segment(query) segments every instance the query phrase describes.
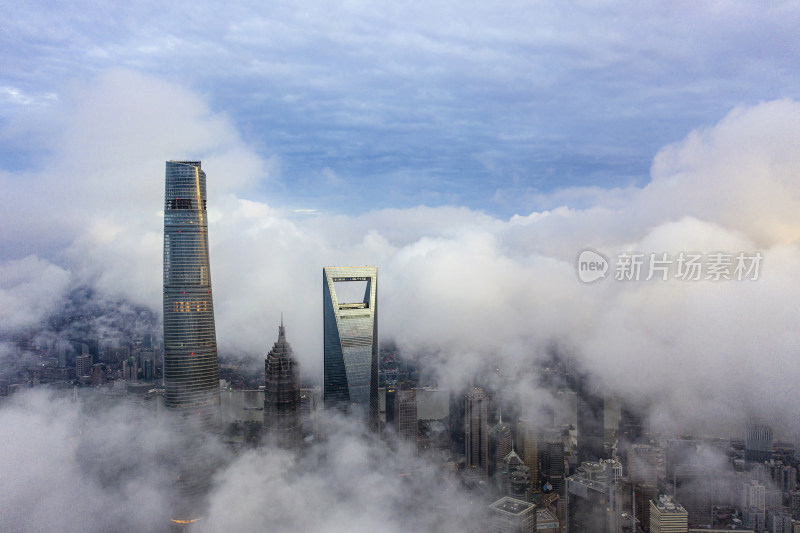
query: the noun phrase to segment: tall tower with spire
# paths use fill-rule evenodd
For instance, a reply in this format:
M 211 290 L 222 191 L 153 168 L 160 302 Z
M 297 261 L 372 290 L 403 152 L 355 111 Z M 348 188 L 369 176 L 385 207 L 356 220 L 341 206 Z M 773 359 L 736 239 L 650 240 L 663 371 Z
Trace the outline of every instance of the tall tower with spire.
M 286 340 L 285 329 L 282 316 L 279 328 L 279 336 L 265 360 L 264 425 L 265 432 L 274 439 L 280 446 L 291 448 L 299 444 L 302 436 L 301 431 L 301 419 L 300 392 L 298 378 L 298 366 L 293 354 L 292 348 Z

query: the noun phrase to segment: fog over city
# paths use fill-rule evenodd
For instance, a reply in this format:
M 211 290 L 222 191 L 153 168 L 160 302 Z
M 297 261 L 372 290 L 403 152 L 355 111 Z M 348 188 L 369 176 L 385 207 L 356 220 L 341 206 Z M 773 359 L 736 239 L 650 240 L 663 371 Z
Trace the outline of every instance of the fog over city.
M 540 381 L 540 368 L 554 356 L 571 359 L 603 393 L 622 403 L 646 407 L 652 429 L 669 434 L 741 438 L 750 420 L 769 421 L 777 437 L 797 442 L 800 432 L 800 95 L 786 88 L 797 82 L 797 45 L 778 15 L 756 15 L 737 2 L 737 15 L 704 12 L 701 22 L 682 12 L 659 14 L 690 23 L 682 42 L 688 50 L 718 15 L 750 43 L 730 51 L 763 68 L 764 93 L 752 74 L 723 98 L 714 91 L 678 97 L 680 81 L 660 92 L 656 84 L 628 89 L 606 109 L 565 118 L 546 142 L 524 128 L 512 108 L 481 107 L 474 118 L 455 121 L 447 85 L 420 83 L 443 75 L 432 60 L 402 78 L 411 56 L 441 45 L 454 58 L 454 85 L 497 61 L 491 77 L 508 103 L 527 63 L 514 63 L 514 42 L 549 51 L 539 33 L 519 42 L 525 30 L 508 21 L 488 21 L 469 54 L 455 46 L 482 15 L 474 11 L 446 26 L 446 9 L 437 4 L 432 23 L 390 38 L 399 42 L 376 49 L 367 64 L 385 64 L 387 81 L 347 57 L 345 72 L 358 72 L 376 94 L 351 93 L 364 114 L 319 62 L 300 57 L 308 42 L 356 46 L 345 37 L 367 19 L 384 28 L 393 15 L 382 12 L 347 19 L 337 31 L 324 27 L 326 7 L 309 8 L 305 21 L 313 31 L 289 40 L 300 13 L 236 25 L 235 45 L 204 52 L 228 85 L 206 76 L 184 84 L 155 54 L 202 69 L 203 45 L 178 29 L 142 48 L 166 21 L 155 21 L 151 32 L 130 33 L 124 46 L 109 35 L 77 45 L 82 22 L 69 25 L 49 43 L 71 42 L 94 58 L 53 92 L 43 73 L 23 74 L 23 54 L 3 60 L 15 73 L 0 81 L 0 145 L 6 153 L 0 175 L 0 333 L 40 330 L 50 316 L 70 306 L 76 291 L 85 291 L 111 314 L 149 311 L 159 325 L 162 312 L 164 161 L 200 159 L 208 180 L 209 250 L 219 353 L 261 370 L 282 316 L 305 382 L 322 382 L 322 266 L 377 265 L 380 340 L 391 340 L 443 389 L 459 390 L 487 377 L 504 387 L 504 398 L 532 420 L 565 407 Z M 326 422 L 326 439 L 302 455 L 266 446 L 236 455 L 214 441 L 207 448 L 220 461 L 200 531 L 482 531 L 481 505 L 440 478 L 440 472 L 402 446 L 397 452 L 374 444 L 359 424 L 335 417 Z M 169 417 L 149 418 L 130 406 L 54 401 L 50 393 L 31 389 L 0 407 L 4 444 L 0 449 L 0 530 L 127 531 L 159 529 L 168 516 L 169 465 L 162 459 L 169 442 Z M 646 279 L 647 262 L 639 280 L 615 280 L 615 260 L 621 253 L 645 254 L 724 253 L 762 256 L 756 279 L 715 280 Z M 232 94 L 263 66 L 235 55 L 264 32 L 292 51 L 284 66 L 270 54 L 269 64 L 291 80 L 283 96 L 288 109 L 297 97 L 305 104 L 283 115 L 257 114 L 249 106 L 223 105 L 218 94 Z M 517 147 L 434 156 L 469 129 L 464 151 L 471 151 L 473 119 Z M 578 278 L 576 258 L 587 247 L 611 260 L 606 278 L 588 285 Z M 703 52 L 714 80 L 726 78 L 722 48 L 736 31 L 719 29 Z M 424 105 L 391 100 L 391 79 L 418 85 Z M 298 140 L 286 125 L 305 116 L 310 126 L 330 121 L 340 125 Z M 427 183 L 438 167 L 459 159 L 480 167 L 482 175 L 461 177 L 469 163 L 441 173 L 442 188 Z M 359 149 L 385 122 L 392 127 L 384 145 L 358 160 Z M 671 48 L 655 12 L 640 31 L 652 30 L 654 50 Z M 626 116 L 602 135 L 623 139 L 609 145 L 589 131 L 610 114 Z M 13 34 L 28 39 L 47 11 L 39 8 Z M 570 50 L 588 46 L 577 33 L 555 48 L 577 63 Z M 520 175 L 530 158 L 541 157 L 540 180 Z M 492 89 L 466 83 L 474 100 L 491 101 Z M 681 98 L 688 103 L 680 119 L 666 120 L 658 106 L 679 109 Z M 564 107 L 588 100 L 589 89 L 573 88 Z M 765 34 L 763 64 L 750 41 L 760 29 Z M 17 355 L 9 343 L 0 343 L 0 365 Z M 680 74 L 695 70 L 659 57 L 652 68 L 669 63 Z M 558 107 L 538 110 L 545 122 L 557 120 Z M 248 86 L 250 100 L 279 98 Z M 624 57 L 605 57 L 609 73 L 626 61 Z M 377 36 L 370 31 L 357 37 L 366 50 Z M 510 44 L 491 31 L 493 24 L 508 29 Z M 558 167 L 561 143 L 574 162 Z M 562 14 L 548 9 L 548 20 L 563 28 Z M 652 50 L 646 47 L 629 53 L 642 63 Z M 446 122 L 441 139 L 425 128 Z M 583 9 L 576 24 L 582 28 L 592 17 Z M 633 23 L 637 16 L 619 7 L 619 15 Z M 412 142 L 416 126 L 429 142 Z M 641 136 L 644 150 L 625 152 Z M 111 335 L 118 334 L 109 322 L 96 325 Z M 324 111 L 312 105 L 316 96 L 327 103 Z M 325 159 L 326 142 L 339 146 Z M 42 70 L 54 77 L 65 65 Z M 357 142 L 346 142 L 351 125 Z M 416 113 L 403 123 L 404 108 Z

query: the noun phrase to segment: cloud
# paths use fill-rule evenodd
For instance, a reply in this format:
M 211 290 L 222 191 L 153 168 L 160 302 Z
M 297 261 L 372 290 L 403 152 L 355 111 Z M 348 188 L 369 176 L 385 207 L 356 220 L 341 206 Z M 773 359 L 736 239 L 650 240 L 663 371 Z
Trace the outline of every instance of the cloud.
M 161 208 L 164 158 L 201 158 L 208 175 L 211 261 L 220 352 L 248 358 L 257 366 L 272 342 L 281 313 L 285 315 L 288 333 L 306 375 L 317 380 L 322 372 L 321 268 L 326 265 L 373 264 L 379 267 L 381 337 L 395 339 L 404 351 L 422 358 L 425 366 L 448 386 L 464 385 L 491 365 L 518 379 L 510 388 L 524 404 L 540 400 L 535 367 L 556 349 L 569 353 L 601 383 L 626 399 L 654 396 L 680 427 L 703 428 L 712 419 L 729 428 L 751 415 L 765 415 L 794 429 L 798 414 L 790 401 L 800 377 L 796 357 L 797 335 L 790 323 L 797 317 L 798 215 L 798 103 L 787 99 L 734 109 L 717 124 L 690 132 L 684 140 L 664 147 L 654 159 L 651 180 L 645 187 L 572 189 L 540 201 L 563 206 L 502 219 L 464 207 L 427 207 L 378 209 L 356 216 L 323 212 L 314 217 L 297 217 L 293 210 L 262 201 L 252 184 L 269 176 L 270 162 L 252 153 L 225 116 L 211 112 L 204 99 L 173 83 L 119 70 L 102 76 L 57 105 L 62 126 L 53 135 L 38 171 L 7 172 L 1 179 L 23 200 L 3 216 L 4 234 L 13 239 L 25 234 L 34 251 L 22 277 L 14 245 L 5 248 L 4 297 L 20 299 L 42 287 L 56 286 L 55 302 L 68 284 L 91 283 L 100 298 L 124 299 L 160 312 Z M 726 251 L 764 254 L 759 281 L 623 283 L 610 279 L 589 287 L 579 282 L 574 270 L 576 254 L 587 245 L 612 257 L 621 252 L 665 253 Z M 50 207 L 31 224 L 19 211 L 36 212 L 27 191 L 36 190 Z M 47 308 L 34 303 L 35 312 L 14 314 L 19 325 L 44 315 Z M 112 114 L 122 118 L 124 128 L 112 122 Z
M 0 495 L 0 503 L 4 510 L 4 528 L 16 531 L 57 529 L 67 531 L 152 530 L 166 522 L 167 510 L 164 505 L 169 484 L 165 473 L 170 469 L 159 465 L 159 458 L 170 440 L 167 433 L 149 418 L 136 417 L 135 412 L 123 407 L 113 407 L 114 401 L 104 396 L 82 404 L 39 392 L 29 391 L 20 394 L 0 409 L 0 424 L 11 436 L 0 454 L 0 464 L 7 484 Z
M 208 94 L 211 110 L 226 110 L 261 154 L 277 154 L 285 171 L 282 182 L 268 191 L 283 201 L 328 210 L 337 209 L 341 186 L 323 181 L 299 188 L 327 166 L 359 199 L 356 209 L 415 206 L 422 197 L 427 203 L 465 205 L 505 217 L 540 207 L 533 203 L 540 195 L 566 187 L 644 185 L 653 152 L 697 125 L 711 123 L 737 104 L 754 105 L 763 100 L 798 95 L 797 47 L 793 24 L 799 7 L 790 1 L 766 7 L 743 3 L 646 5 L 625 0 L 595 4 L 528 3 L 511 0 L 494 4 L 434 2 L 421 6 L 402 4 L 389 8 L 373 1 L 337 6 L 325 1 L 241 5 L 223 12 L 204 2 L 141 5 L 135 10 L 83 2 L 53 6 L 39 1 L 25 7 L 9 6 L 0 27 L 6 96 L 0 99 L 0 118 L 10 120 L 30 112 L 19 101 L 69 97 L 69 79 L 95 80 L 97 74 L 116 68 L 130 69 Z M 16 168 L 35 163 L 39 156 L 20 141 L 0 156 L 2 166 Z M 489 198 L 513 184 L 513 192 Z
M 47 318 L 48 314 L 57 310 L 60 306 L 70 282 L 70 273 L 64 269 L 32 255 L 20 260 L 13 260 L 0 264 L 0 325 L 0 331 L 13 331 L 18 328 L 35 327 L 40 326 L 42 321 Z

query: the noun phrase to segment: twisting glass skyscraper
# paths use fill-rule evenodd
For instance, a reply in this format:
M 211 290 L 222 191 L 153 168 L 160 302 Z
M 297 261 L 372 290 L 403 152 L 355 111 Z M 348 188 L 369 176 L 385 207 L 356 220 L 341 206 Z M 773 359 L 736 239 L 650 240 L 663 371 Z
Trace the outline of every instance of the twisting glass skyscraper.
M 210 434 L 218 432 L 221 424 L 218 359 L 209 264 L 206 206 L 206 178 L 199 161 L 167 161 L 166 167 L 164 218 L 163 310 L 164 330 L 164 372 L 165 404 L 173 416 L 169 422 L 175 439 L 167 463 L 175 469 L 175 488 L 170 494 L 172 498 L 172 525 L 190 523 L 202 514 L 203 500 L 210 486 L 215 461 L 205 444 Z
M 377 312 L 377 266 L 359 267 L 323 267 L 324 349 L 324 402 L 326 409 L 334 407 L 344 410 L 360 410 L 367 418 L 371 428 L 378 429 L 378 355 Z M 336 283 L 365 282 L 365 290 L 362 298 L 355 302 L 344 302 L 337 296 Z
M 164 225 L 163 317 L 164 323 L 164 376 L 166 407 L 183 409 L 199 416 L 202 425 L 214 427 L 219 425 L 220 415 L 219 375 L 212 292 L 210 276 L 206 208 L 206 176 L 199 161 L 167 161 L 166 166 Z

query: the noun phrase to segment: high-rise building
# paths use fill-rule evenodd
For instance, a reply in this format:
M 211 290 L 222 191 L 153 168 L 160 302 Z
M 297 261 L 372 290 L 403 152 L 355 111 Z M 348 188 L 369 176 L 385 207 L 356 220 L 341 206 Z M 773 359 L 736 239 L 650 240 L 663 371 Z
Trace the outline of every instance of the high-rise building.
M 530 470 L 512 448 L 504 459 L 497 476 L 500 480 L 500 488 L 502 493 L 519 500 L 531 502 L 533 498 L 533 492 L 530 477 Z
M 591 389 L 591 385 L 586 377 L 582 375 L 577 382 L 577 458 L 579 463 L 598 461 L 605 457 L 604 444 L 604 398 Z
M 762 483 L 756 480 L 741 483 L 740 507 L 744 509 L 750 508 L 754 508 L 762 511 L 766 511 L 766 501 L 765 497 L 766 491 L 766 486 Z
M 164 351 L 163 360 L 164 398 L 166 407 L 173 415 L 175 442 L 174 456 L 170 461 L 176 468 L 176 489 L 173 493 L 173 524 L 186 524 L 196 519 L 211 481 L 213 466 L 211 458 L 204 451 L 204 442 L 209 432 L 219 432 L 221 424 L 218 360 L 209 261 L 206 204 L 206 177 L 199 161 L 167 161 L 166 168 L 164 214 L 163 302 Z
M 506 496 L 489 505 L 489 531 L 492 533 L 535 533 L 537 529 L 536 517 L 537 519 L 536 507 L 533 503 L 522 501 Z
M 365 416 L 371 429 L 377 430 L 379 421 L 378 372 L 377 285 L 377 267 L 323 267 L 324 370 L 324 399 L 325 409 L 336 408 L 347 411 L 358 410 Z M 337 286 L 347 283 L 364 284 L 364 294 L 354 302 L 347 302 L 337 294 Z
M 512 450 L 512 440 L 511 425 L 501 420 L 489 431 L 489 452 L 490 456 L 489 475 L 492 476 L 501 469 L 505 458 Z
M 539 485 L 539 446 L 540 434 L 538 426 L 531 420 L 523 418 L 519 420 L 517 428 L 517 447 L 521 450 L 523 459 L 530 472 L 530 476 L 534 491 L 538 491 Z
M 90 376 L 92 368 L 93 360 L 92 356 L 88 354 L 85 354 L 76 356 L 76 377 L 79 379 L 83 378 L 87 378 Z
M 657 487 L 654 485 L 635 483 L 633 485 L 633 512 L 634 516 L 643 529 L 645 533 L 650 533 L 650 501 L 657 499 L 658 491 Z
M 556 501 L 557 515 L 562 521 L 566 513 L 565 478 L 566 471 L 565 462 L 564 443 L 562 438 L 559 434 L 551 432 L 543 442 L 543 470 L 546 477 L 546 486 L 551 493 L 558 495 L 558 500 Z
M 758 463 L 769 462 L 772 457 L 772 443 L 773 437 L 771 427 L 764 425 L 751 425 L 747 430 L 745 442 L 745 460 L 748 462 L 754 462 Z
M 465 397 L 465 453 L 467 474 L 483 478 L 488 478 L 489 462 L 489 435 L 488 426 L 489 398 L 481 388 L 473 388 Z
M 649 517 L 650 533 L 686 533 L 688 530 L 688 513 L 681 505 L 673 501 L 667 496 L 662 496 L 655 500 L 650 500 L 650 513 Z
M 279 337 L 265 359 L 265 380 L 263 422 L 265 432 L 274 437 L 277 443 L 281 446 L 292 448 L 298 445 L 302 438 L 300 394 L 297 363 L 294 358 L 291 346 L 286 340 L 285 329 L 282 320 L 279 329 Z
M 129 382 L 136 383 L 138 380 L 138 365 L 134 357 L 131 357 L 124 361 L 123 360 L 122 371 L 122 379 Z
M 567 520 L 566 529 L 568 533 L 621 533 L 622 529 L 621 517 L 623 505 L 622 498 L 622 489 L 619 483 L 615 482 L 618 462 L 584 462 L 577 470 L 575 474 L 567 478 L 566 490 L 567 506 Z
M 167 161 L 166 168 L 164 219 L 164 247 L 163 294 L 165 406 L 180 409 L 201 418 L 204 426 L 215 428 L 219 426 L 220 415 L 219 374 L 208 248 L 208 228 L 206 210 L 206 176 L 199 161 Z
M 627 468 L 627 475 L 632 482 L 650 485 L 656 485 L 659 475 L 659 463 L 663 455 L 660 448 L 645 444 L 635 444 L 630 447 L 627 456 L 626 466 Z
M 417 402 L 414 390 L 404 390 L 396 392 L 394 403 L 394 418 L 397 423 L 398 438 L 416 445 L 418 433 L 417 408 Z

